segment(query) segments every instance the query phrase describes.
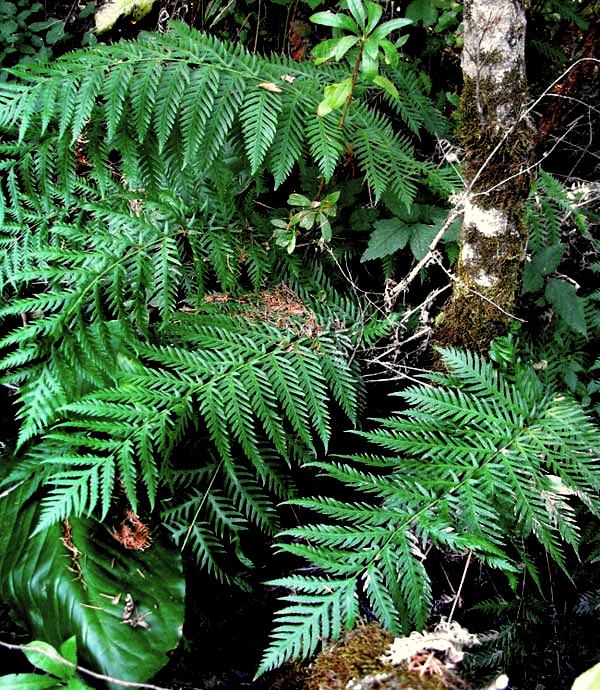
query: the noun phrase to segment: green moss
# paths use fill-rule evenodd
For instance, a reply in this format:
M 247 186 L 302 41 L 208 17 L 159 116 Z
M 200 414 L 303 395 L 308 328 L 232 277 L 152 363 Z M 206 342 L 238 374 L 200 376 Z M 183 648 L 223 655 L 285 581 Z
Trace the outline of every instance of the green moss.
M 527 242 L 527 235 L 523 220 L 525 203 L 530 189 L 530 176 L 525 170 L 529 161 L 533 135 L 533 129 L 526 118 L 518 119 L 527 97 L 527 84 L 519 65 L 507 73 L 501 84 L 495 83 L 487 74 L 499 57 L 490 51 L 480 57 L 481 76 L 477 79 L 465 77 L 461 99 L 461 120 L 459 134 L 465 153 L 465 177 L 473 192 L 471 201 L 484 209 L 496 209 L 506 215 L 507 229 L 501 236 L 486 236 L 475 226 L 463 226 L 461 233 L 461 246 L 469 245 L 474 249 L 467 265 L 459 258 L 457 273 L 462 285 L 455 286 L 452 297 L 445 309 L 443 321 L 436 330 L 436 341 L 442 345 L 452 345 L 486 353 L 492 339 L 506 332 L 511 317 L 502 311 L 512 312 L 519 284 L 523 257 Z M 490 288 L 481 288 L 474 279 L 481 272 L 497 279 Z M 488 299 L 483 299 L 472 291 L 476 291 Z
M 378 623 L 374 622 L 367 625 L 363 625 L 349 633 L 341 643 L 319 654 L 310 668 L 310 675 L 307 685 L 307 690 L 343 690 L 353 678 L 353 686 L 358 690 L 393 690 L 397 689 L 428 690 L 470 690 L 469 686 L 453 671 L 444 670 L 442 675 L 426 673 L 420 674 L 414 671 L 408 671 L 406 667 L 398 667 L 381 663 L 380 658 L 388 649 L 393 640 L 393 636 L 381 628 Z
M 488 78 L 475 79 L 466 77 L 461 97 L 461 123 L 459 129 L 459 136 L 465 152 L 465 174 L 468 182 L 477 177 L 473 185 L 473 191 L 480 194 L 478 201 L 482 207 L 508 209 L 518 212 L 522 210 L 524 202 L 529 192 L 530 179 L 528 174 L 521 174 L 529 159 L 533 136 L 533 129 L 526 118 L 519 121 L 508 135 L 505 127 L 500 125 L 497 116 L 499 107 L 503 110 L 503 121 L 508 118 L 517 120 L 522 106 L 526 101 L 527 93 L 526 82 L 519 69 L 515 69 L 507 74 L 499 87 Z
M 455 293 L 445 308 L 443 321 L 436 331 L 435 340 L 436 344 L 443 346 L 451 346 L 470 350 L 482 354 L 486 354 L 493 339 L 506 334 L 511 319 L 508 315 L 499 310 L 496 306 L 463 288 L 459 288 Z
M 393 635 L 383 630 L 376 622 L 358 627 L 347 635 L 343 642 L 320 654 L 316 659 L 312 667 L 311 676 L 308 688 L 312 690 L 345 688 L 348 681 L 353 678 L 357 678 L 374 673 L 393 669 L 393 667 L 385 667 L 379 660 L 393 640 Z

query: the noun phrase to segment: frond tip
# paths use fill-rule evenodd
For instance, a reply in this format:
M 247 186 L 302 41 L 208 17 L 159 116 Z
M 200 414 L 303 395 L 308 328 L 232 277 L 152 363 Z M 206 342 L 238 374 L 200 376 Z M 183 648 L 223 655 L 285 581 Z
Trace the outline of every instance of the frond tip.
M 294 594 L 282 597 L 281 601 L 289 602 L 288 606 L 276 614 L 277 627 L 272 637 L 272 641 L 263 658 L 255 677 L 281 665 L 288 660 L 300 657 L 307 658 L 314 653 L 319 642 L 338 638 L 343 631 L 351 629 L 355 624 L 358 614 L 358 600 L 353 582 L 348 580 L 331 580 L 323 578 L 302 578 L 292 576 L 268 582 L 271 586 L 288 588 L 294 590 Z

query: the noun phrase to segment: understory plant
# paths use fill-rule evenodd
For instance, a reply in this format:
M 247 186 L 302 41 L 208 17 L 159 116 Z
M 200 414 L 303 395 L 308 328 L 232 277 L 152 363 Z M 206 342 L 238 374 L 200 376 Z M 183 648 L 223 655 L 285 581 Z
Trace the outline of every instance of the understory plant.
M 319 52 L 321 64 L 263 57 L 173 22 L 169 31 L 71 53 L 51 63 L 15 67 L 0 87 L 0 257 L 1 383 L 11 394 L 19 425 L 14 444 L 5 449 L 0 476 L 1 512 L 16 529 L 0 543 L 0 592 L 22 615 L 37 636 L 57 648 L 75 633 L 81 654 L 106 674 L 138 680 L 155 672 L 181 633 L 183 592 L 179 556 L 169 561 L 166 537 L 222 583 L 247 587 L 252 567 L 252 534 L 271 541 L 280 530 L 279 503 L 287 502 L 315 512 L 319 521 L 282 532 L 281 551 L 309 561 L 312 574 L 293 574 L 270 583 L 290 590 L 259 674 L 295 656 L 305 656 L 353 624 L 363 603 L 395 634 L 424 627 L 433 599 L 423 553 L 428 545 L 503 568 L 514 585 L 520 567 L 538 576 L 523 544 L 534 538 L 566 572 L 570 567 L 564 551 L 580 544 L 575 502 L 596 516 L 598 432 L 587 410 L 520 354 L 512 340 L 497 341 L 491 362 L 451 349 L 439 351 L 447 370 L 404 392 L 401 411 L 361 437 L 386 451 L 323 461 L 336 428 L 356 428 L 363 412 L 364 388 L 357 353 L 395 328 L 397 315 L 380 316 L 384 302 L 343 279 L 347 259 L 362 271 L 366 262 L 378 291 L 396 261 L 422 260 L 443 226 L 458 177 L 451 165 L 422 159 L 415 144 L 422 133 L 439 137 L 449 130 L 428 96 L 425 79 L 395 53 L 405 19 L 386 25 L 375 3 L 351 0 L 350 15 L 318 13 L 323 24 L 355 34 L 359 42 L 339 36 Z M 359 498 L 298 497 L 294 481 L 301 466 L 313 467 Z M 21 542 L 37 552 L 55 587 L 54 599 L 30 587 L 29 559 L 17 568 L 7 557 Z M 156 594 L 148 604 L 141 584 L 125 588 L 109 566 L 116 559 L 129 583 L 137 568 L 174 585 L 172 600 L 155 582 Z M 592 300 L 574 317 L 560 316 L 585 339 L 597 328 Z M 124 659 L 107 659 L 98 651 L 116 629 L 133 653 Z M 98 614 L 52 616 L 54 607 L 77 602 L 96 611 L 95 593 L 109 596 Z M 532 292 L 552 281 L 553 256 L 533 259 Z M 357 69 L 348 82 L 348 66 L 329 64 L 329 58 L 346 58 Z M 448 255 L 456 255 L 456 227 L 446 233 Z M 554 287 L 545 296 L 553 307 L 566 304 Z M 80 638 L 85 627 L 101 630 L 84 646 Z M 77 582 L 63 585 L 65 560 Z M 135 668 L 144 653 L 152 655 L 153 665 Z M 552 241 L 544 239 L 533 250 L 538 258 Z
M 362 609 L 368 610 L 396 635 L 424 628 L 434 601 L 425 555 L 431 546 L 447 554 L 473 557 L 493 568 L 501 569 L 515 590 L 524 571 L 540 587 L 540 574 L 526 544 L 534 538 L 564 572 L 573 571 L 571 561 L 581 542 L 581 508 L 598 517 L 600 431 L 590 414 L 574 399 L 540 380 L 532 364 L 521 360 L 516 343 L 508 337 L 495 341 L 488 362 L 479 356 L 449 348 L 439 350 L 445 372 L 426 374 L 423 384 L 410 386 L 399 395 L 405 405 L 394 415 L 380 420 L 377 430 L 356 432 L 374 444 L 373 452 L 340 457 L 339 461 L 313 463 L 324 475 L 342 484 L 355 499 L 351 501 L 323 495 L 294 500 L 292 504 L 313 511 L 321 520 L 283 531 L 280 550 L 305 558 L 311 566 L 309 575 L 302 571 L 270 582 L 291 592 L 281 597 L 286 606 L 276 615 L 276 629 L 259 671 L 265 671 L 293 657 L 310 655 L 322 639 L 335 638 L 354 625 Z
M 410 206 L 421 192 L 447 196 L 455 174 L 417 158 L 408 134 L 439 120 L 419 85 L 389 101 L 392 115 L 374 109 L 366 98 L 373 84 L 358 84 L 343 128 L 335 115 L 316 113 L 326 85 L 340 78 L 340 69 L 259 57 L 175 23 L 167 35 L 145 34 L 133 41 L 75 51 L 51 63 L 14 68 L 0 91 L 0 118 L 2 163 L 0 296 L 2 385 L 11 390 L 20 428 L 2 469 L 3 508 L 18 522 L 35 505 L 29 536 L 37 540 L 61 523 L 66 527 L 85 517 L 113 525 L 127 516 L 122 529 L 111 534 L 129 554 L 145 548 L 150 559 L 156 545 L 146 538 L 153 520 L 220 582 L 245 585 L 252 563 L 244 540 L 252 530 L 270 537 L 279 529 L 277 502 L 294 497 L 291 469 L 327 449 L 334 415 L 356 425 L 364 396 L 355 350 L 386 332 L 392 320 L 380 322 L 366 304 L 351 298 L 330 269 L 334 266 L 337 228 L 328 222 L 336 215 L 336 171 L 351 152 L 375 196 Z M 269 212 L 268 197 L 298 172 L 312 181 L 300 196 L 308 222 L 281 221 L 281 208 Z M 45 614 L 35 623 L 51 644 L 60 644 Z M 300 237 L 292 247 L 276 239 L 282 222 Z M 131 641 L 139 652 L 148 631 L 141 625 Z M 10 568 L 1 575 L 9 594 L 15 570 Z M 399 115 L 406 124 L 403 133 L 391 123 Z M 73 548 L 87 556 L 85 543 L 73 540 Z

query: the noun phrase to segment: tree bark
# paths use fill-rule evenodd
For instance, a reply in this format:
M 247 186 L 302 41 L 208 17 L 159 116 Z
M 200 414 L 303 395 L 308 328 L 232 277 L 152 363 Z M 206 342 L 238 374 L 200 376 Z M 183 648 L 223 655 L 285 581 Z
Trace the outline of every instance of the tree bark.
M 520 276 L 527 243 L 527 233 L 524 224 L 524 206 L 529 190 L 530 181 L 527 171 L 534 129 L 523 111 L 527 96 L 525 65 L 525 13 L 523 0 L 466 0 L 464 4 L 464 44 L 462 58 L 463 82 L 459 135 L 464 152 L 466 196 L 460 241 L 461 245 L 453 292 L 436 333 L 438 343 L 486 352 L 493 338 L 506 333 L 520 285 Z

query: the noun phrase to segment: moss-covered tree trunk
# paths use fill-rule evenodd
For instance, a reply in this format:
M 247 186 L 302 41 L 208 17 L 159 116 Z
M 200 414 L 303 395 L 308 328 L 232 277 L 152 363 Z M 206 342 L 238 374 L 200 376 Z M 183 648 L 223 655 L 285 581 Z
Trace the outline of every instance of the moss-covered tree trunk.
M 529 190 L 529 177 L 524 171 L 528 164 L 533 130 L 523 112 L 527 91 L 524 54 L 525 22 L 524 3 L 520 0 L 466 0 L 464 4 L 464 45 L 462 59 L 463 79 L 460 136 L 465 158 L 466 199 L 461 234 L 461 248 L 453 294 L 446 307 L 443 320 L 436 334 L 438 342 L 485 352 L 494 337 L 506 332 L 519 287 L 521 267 L 526 247 L 526 230 L 523 223 L 524 205 Z

